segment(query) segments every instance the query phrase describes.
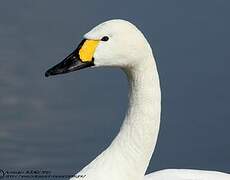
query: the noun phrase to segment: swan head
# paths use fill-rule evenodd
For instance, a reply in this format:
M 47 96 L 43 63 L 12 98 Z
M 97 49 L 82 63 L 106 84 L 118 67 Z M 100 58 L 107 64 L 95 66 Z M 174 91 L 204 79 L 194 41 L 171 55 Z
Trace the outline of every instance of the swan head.
M 83 39 L 77 48 L 68 56 L 61 62 L 48 70 L 45 75 L 47 76 L 66 73 L 78 70 L 83 68 L 90 67 L 98 67 L 103 66 L 127 68 L 132 68 L 146 63 L 144 60 L 152 54 L 151 49 L 147 41 L 143 35 L 134 25 L 127 21 L 123 20 L 111 20 L 100 24 L 84 35 Z

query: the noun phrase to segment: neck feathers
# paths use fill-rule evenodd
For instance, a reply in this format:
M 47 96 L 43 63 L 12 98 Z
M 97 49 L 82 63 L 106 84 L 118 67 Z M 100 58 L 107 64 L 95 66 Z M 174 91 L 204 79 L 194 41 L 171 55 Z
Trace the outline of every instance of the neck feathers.
M 159 80 L 154 58 L 152 57 L 144 60 L 145 64 L 137 68 L 123 69 L 127 76 L 129 85 L 129 104 L 123 124 L 118 134 L 109 147 L 79 173 L 80 174 L 87 174 L 88 179 L 96 179 L 125 180 L 129 179 L 136 180 L 142 179 L 144 175 L 155 147 L 159 129 L 160 119 L 161 98 Z
M 156 67 L 154 58 L 153 57 L 146 60 L 148 63 L 145 64 L 145 66 L 134 69 L 124 70 L 127 76 L 129 84 L 129 104 L 125 119 L 118 135 L 110 147 L 119 152 L 124 159 L 124 165 L 127 166 L 127 173 L 130 169 L 131 172 L 136 174 L 136 176 L 141 178 L 144 174 L 146 170 L 155 147 L 159 129 L 160 121 L 161 100 L 161 96 L 158 73 Z

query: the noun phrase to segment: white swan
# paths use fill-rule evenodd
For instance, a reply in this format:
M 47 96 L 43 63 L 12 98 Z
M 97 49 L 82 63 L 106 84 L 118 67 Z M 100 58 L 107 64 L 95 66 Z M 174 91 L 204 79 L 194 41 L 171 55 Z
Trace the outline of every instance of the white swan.
M 144 177 L 144 180 L 230 180 L 230 175 L 225 173 L 194 170 L 180 170 L 172 169 L 160 171 L 144 176 L 151 157 L 156 144 L 160 123 L 161 101 L 161 94 L 158 74 L 157 69 L 150 45 L 140 31 L 132 24 L 123 20 L 110 20 L 95 27 L 91 31 L 84 35 L 84 39 L 80 44 L 76 50 L 60 63 L 50 69 L 46 72 L 46 76 L 65 73 L 91 66 L 97 67 L 102 66 L 113 66 L 120 67 L 126 73 L 129 84 L 129 106 L 122 126 L 119 133 L 108 148 L 104 151 L 89 164 L 78 173 L 70 180 L 142 180 Z

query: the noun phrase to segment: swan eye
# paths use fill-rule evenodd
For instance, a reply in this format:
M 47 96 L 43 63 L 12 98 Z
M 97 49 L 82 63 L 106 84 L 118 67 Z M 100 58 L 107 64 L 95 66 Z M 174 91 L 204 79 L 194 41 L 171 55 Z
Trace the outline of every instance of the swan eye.
M 109 37 L 107 36 L 103 36 L 105 37 L 102 37 L 101 41 L 108 41 L 109 39 Z

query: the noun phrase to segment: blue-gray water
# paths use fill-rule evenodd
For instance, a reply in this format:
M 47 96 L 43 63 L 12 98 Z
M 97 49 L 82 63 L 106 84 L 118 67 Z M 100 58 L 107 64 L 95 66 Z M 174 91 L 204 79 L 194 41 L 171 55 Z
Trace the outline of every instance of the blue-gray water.
M 45 78 L 44 73 L 46 69 L 60 61 L 74 49 L 82 39 L 82 35 L 99 23 L 109 19 L 118 18 L 129 20 L 135 24 L 143 31 L 154 50 L 159 70 L 162 88 L 162 123 L 157 147 L 147 172 L 165 168 L 191 168 L 217 170 L 230 173 L 230 113 L 229 109 L 230 95 L 230 55 L 229 51 L 230 43 L 230 25 L 229 21 L 230 13 L 230 2 L 226 0 L 195 0 L 191 1 L 177 0 L 128 1 L 118 0 L 110 1 L 106 0 L 50 1 L 9 0 L 0 2 L 0 127 L 0 169 L 44 169 L 71 174 L 79 170 L 107 147 L 118 131 L 127 105 L 127 83 L 125 77 L 119 69 L 89 69 L 61 76 L 50 78 Z

